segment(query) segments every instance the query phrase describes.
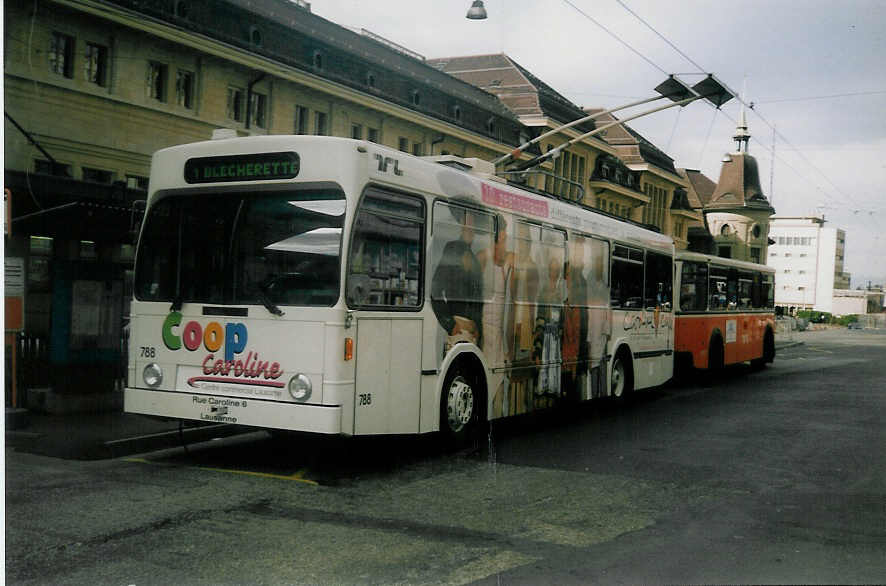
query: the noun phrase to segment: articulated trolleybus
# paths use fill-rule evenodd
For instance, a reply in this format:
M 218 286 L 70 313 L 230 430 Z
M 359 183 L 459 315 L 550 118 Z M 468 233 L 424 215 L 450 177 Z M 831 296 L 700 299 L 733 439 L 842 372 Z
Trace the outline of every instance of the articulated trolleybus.
M 673 373 L 673 241 L 668 237 L 564 201 L 522 190 L 495 176 L 491 162 L 451 157 L 419 158 L 369 142 L 315 136 L 268 136 L 220 139 L 163 149 L 153 156 L 148 203 L 137 250 L 125 411 L 162 417 L 341 435 L 443 433 L 460 442 L 489 420 L 554 406 L 559 402 L 620 395 L 666 382 Z

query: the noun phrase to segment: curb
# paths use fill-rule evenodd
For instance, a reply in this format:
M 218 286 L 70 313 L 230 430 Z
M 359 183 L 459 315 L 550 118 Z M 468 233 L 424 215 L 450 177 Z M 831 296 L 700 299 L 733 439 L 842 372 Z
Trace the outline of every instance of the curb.
M 775 348 L 776 351 L 797 346 L 803 345 L 806 343 L 803 341 L 790 341 L 792 342 L 787 342 L 780 344 L 776 344 Z

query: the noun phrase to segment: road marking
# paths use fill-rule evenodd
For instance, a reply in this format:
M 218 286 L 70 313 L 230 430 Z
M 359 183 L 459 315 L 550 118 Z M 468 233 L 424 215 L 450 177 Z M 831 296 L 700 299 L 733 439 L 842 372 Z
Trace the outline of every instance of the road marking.
M 284 475 L 251 471 L 233 469 L 229 469 L 209 467 L 197 467 L 197 469 L 210 471 L 221 472 L 244 475 L 295 481 L 318 486 L 318 482 L 304 477 L 305 469 L 300 470 L 290 475 Z
M 462 585 L 467 584 L 532 563 L 541 559 L 540 557 L 532 556 L 519 552 L 508 550 L 490 552 L 460 567 L 451 573 L 442 583 Z
M 300 482 L 313 485 L 319 485 L 319 483 L 309 478 L 305 478 L 308 469 L 301 469 L 290 475 L 276 474 L 242 470 L 211 467 L 196 466 L 191 468 L 208 471 L 219 472 L 278 479 Z M 127 462 L 147 464 L 159 466 L 180 467 L 191 467 L 181 465 L 157 462 L 142 458 L 123 458 L 122 460 Z

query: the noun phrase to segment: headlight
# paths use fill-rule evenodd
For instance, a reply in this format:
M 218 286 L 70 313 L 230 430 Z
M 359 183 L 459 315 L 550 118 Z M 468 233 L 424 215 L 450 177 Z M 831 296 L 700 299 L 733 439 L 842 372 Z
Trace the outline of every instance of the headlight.
M 305 402 L 310 398 L 312 391 L 312 384 L 310 378 L 304 374 L 298 373 L 291 378 L 288 385 L 288 389 L 291 395 L 296 401 Z
M 150 363 L 143 369 L 143 379 L 146 385 L 152 388 L 156 388 L 162 383 L 163 377 L 163 373 L 161 367 L 156 363 Z

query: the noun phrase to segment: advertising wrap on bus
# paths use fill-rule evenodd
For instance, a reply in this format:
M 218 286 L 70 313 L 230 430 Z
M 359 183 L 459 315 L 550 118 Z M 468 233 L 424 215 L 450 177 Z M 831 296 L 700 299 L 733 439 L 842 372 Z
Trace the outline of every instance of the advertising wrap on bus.
M 226 323 L 223 327 L 218 321 L 211 321 L 204 327 L 196 320 L 189 321 L 181 328 L 181 335 L 176 332 L 182 321 L 181 312 L 171 312 L 164 322 L 162 336 L 164 343 L 169 350 L 176 351 L 183 347 L 190 351 L 197 351 L 201 345 L 209 352 L 202 361 L 202 375 L 192 377 L 187 380 L 187 386 L 199 389 L 212 388 L 212 383 L 221 383 L 255 385 L 276 388 L 283 388 L 285 383 L 277 381 L 282 375 L 280 363 L 261 359 L 258 352 L 251 350 L 247 352 L 248 332 L 246 323 Z M 223 348 L 223 354 L 217 353 Z

